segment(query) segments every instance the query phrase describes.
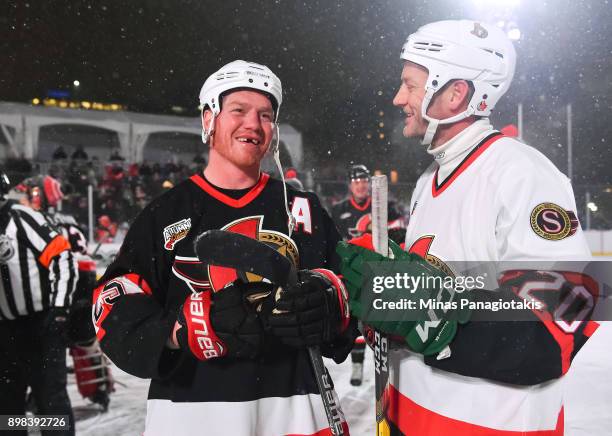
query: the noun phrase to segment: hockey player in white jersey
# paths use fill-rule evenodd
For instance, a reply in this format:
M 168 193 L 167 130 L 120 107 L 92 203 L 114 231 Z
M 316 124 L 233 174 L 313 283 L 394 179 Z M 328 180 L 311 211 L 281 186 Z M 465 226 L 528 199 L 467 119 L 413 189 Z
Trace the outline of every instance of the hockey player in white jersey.
M 474 21 L 437 21 L 422 27 L 409 36 L 401 52 L 403 63 L 400 87 L 392 102 L 406 114 L 403 136 L 420 138 L 434 160 L 418 180 L 411 201 L 411 213 L 407 231 L 406 250 L 421 257 L 396 252 L 396 257 L 410 261 L 415 275 L 432 272 L 422 259 L 439 267 L 449 261 L 533 261 L 550 259 L 583 260 L 591 256 L 576 215 L 574 195 L 569 181 L 548 159 L 535 149 L 494 129 L 488 118 L 495 105 L 509 87 L 515 71 L 516 55 L 511 42 L 499 28 Z M 569 329 L 561 322 L 534 313 L 532 322 L 468 322 L 463 324 L 442 319 L 423 339 L 413 331 L 420 324 L 409 321 L 372 325 L 385 333 L 403 337 L 405 342 L 389 354 L 391 373 L 388 390 L 386 416 L 391 434 L 473 436 L 564 435 L 562 380 L 574 356 L 599 325 L 587 319 Z M 362 277 L 361 262 L 377 259 L 374 254 L 363 248 L 369 244 L 362 240 L 360 245 L 341 243 L 338 250 L 343 258 L 343 273 L 350 292 L 352 314 L 364 317 L 358 302 Z M 562 273 L 565 289 L 574 289 L 576 275 Z M 517 275 L 523 286 L 529 286 L 529 273 Z

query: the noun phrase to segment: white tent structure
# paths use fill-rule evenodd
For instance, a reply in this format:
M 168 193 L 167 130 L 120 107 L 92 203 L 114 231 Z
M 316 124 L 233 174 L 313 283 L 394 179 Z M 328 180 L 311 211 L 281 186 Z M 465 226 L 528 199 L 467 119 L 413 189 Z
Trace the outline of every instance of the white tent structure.
M 123 111 L 99 111 L 36 106 L 20 103 L 0 102 L 0 139 L 4 138 L 8 148 L 4 154 L 11 156 L 19 156 L 34 160 L 39 160 L 40 150 L 40 128 L 56 125 L 82 125 L 104 129 L 116 134 L 121 154 L 129 162 L 142 162 L 147 142 L 151 134 L 173 132 L 186 133 L 200 136 L 201 130 L 199 117 L 185 117 L 145 114 Z M 303 161 L 302 134 L 288 124 L 280 124 L 281 139 L 291 159 L 291 165 L 300 168 Z

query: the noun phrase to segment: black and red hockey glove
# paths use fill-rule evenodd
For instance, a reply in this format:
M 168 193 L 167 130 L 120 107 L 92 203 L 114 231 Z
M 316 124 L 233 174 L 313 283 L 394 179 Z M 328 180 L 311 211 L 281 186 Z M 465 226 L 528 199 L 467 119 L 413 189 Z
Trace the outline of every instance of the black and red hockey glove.
M 207 360 L 224 356 L 251 359 L 259 355 L 263 347 L 264 330 L 258 315 L 258 302 L 272 293 L 271 285 L 263 283 L 245 283 L 241 281 L 234 281 L 218 292 L 207 291 L 189 295 L 180 309 L 178 315 L 176 337 L 179 346 L 192 354 L 199 360 Z
M 298 272 L 298 283 L 294 286 L 280 290 L 276 295 L 274 308 L 267 321 L 273 335 L 283 343 L 290 346 L 300 348 L 330 343 L 347 328 L 350 318 L 348 303 L 348 295 L 341 281 L 332 271 L 323 269 L 303 270 Z

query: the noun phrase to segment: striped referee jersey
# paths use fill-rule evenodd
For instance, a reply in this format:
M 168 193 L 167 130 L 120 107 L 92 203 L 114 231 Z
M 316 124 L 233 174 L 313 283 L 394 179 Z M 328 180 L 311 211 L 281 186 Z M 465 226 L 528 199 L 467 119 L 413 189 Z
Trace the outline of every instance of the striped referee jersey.
M 54 306 L 69 306 L 71 297 L 77 283 L 78 269 L 68 241 L 53 228 L 42 214 L 30 208 L 9 200 L 0 209 L 0 320 L 12 320 L 18 317 L 46 310 Z

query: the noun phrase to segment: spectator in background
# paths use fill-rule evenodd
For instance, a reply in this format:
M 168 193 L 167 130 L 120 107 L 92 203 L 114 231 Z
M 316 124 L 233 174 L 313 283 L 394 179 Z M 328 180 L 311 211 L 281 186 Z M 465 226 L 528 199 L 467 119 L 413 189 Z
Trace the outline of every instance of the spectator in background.
M 148 193 L 151 198 L 155 198 L 160 195 L 163 191 L 162 185 L 164 181 L 162 177 L 161 171 L 160 167 L 158 163 L 154 163 L 152 169 L 152 173 L 147 186 L 148 190 Z
M 179 171 L 179 167 L 176 163 L 172 162 L 167 162 L 165 165 L 164 170 L 165 174 L 167 177 L 171 177 L 176 173 Z
M 120 188 L 124 178 L 125 174 L 123 169 L 121 165 L 116 163 L 112 163 L 114 164 L 107 166 L 105 175 L 104 182 L 108 183 L 114 187 Z
M 148 162 L 149 161 L 143 161 L 143 162 L 139 167 L 139 172 L 140 176 L 145 177 L 150 177 L 152 173 L 152 169 Z
M 286 170 L 284 176 L 285 178 L 285 182 L 290 186 L 299 191 L 304 191 L 304 187 L 302 183 L 299 179 L 297 170 L 291 167 Z
M 296 169 L 292 167 L 289 167 L 285 172 L 284 177 L 287 179 L 298 178 L 298 173 Z
M 88 221 L 88 201 L 87 196 L 81 195 L 70 196 L 67 210 L 70 214 L 74 216 L 76 220 L 85 230 L 89 230 Z M 94 205 L 95 203 L 95 195 L 94 197 Z
M 203 153 L 199 153 L 194 156 L 193 161 L 194 164 L 197 164 L 198 168 L 200 168 L 206 165 L 207 161 L 206 158 Z
M 54 160 L 61 160 L 69 158 L 66 152 L 63 147 L 64 146 L 59 145 L 55 150 L 53 153 L 52 158 Z
M 113 241 L 113 239 L 117 232 L 117 223 L 111 220 L 111 218 L 107 215 L 103 215 L 98 218 L 95 236 L 97 242 L 109 243 Z
M 80 160 L 87 161 L 89 157 L 88 156 L 87 152 L 84 150 L 84 146 L 82 145 L 78 145 L 75 150 L 71 156 L 72 161 L 73 160 Z
M 121 156 L 119 148 L 116 147 L 112 149 L 109 159 L 111 162 L 114 161 L 122 161 L 126 160 Z
M 142 210 L 148 203 L 150 200 L 146 193 L 142 184 L 136 184 L 135 188 L 134 189 L 134 201 L 136 206 L 138 210 Z
M 129 165 L 127 172 L 130 179 L 136 178 L 138 177 L 140 172 L 138 164 L 134 163 L 133 163 Z

